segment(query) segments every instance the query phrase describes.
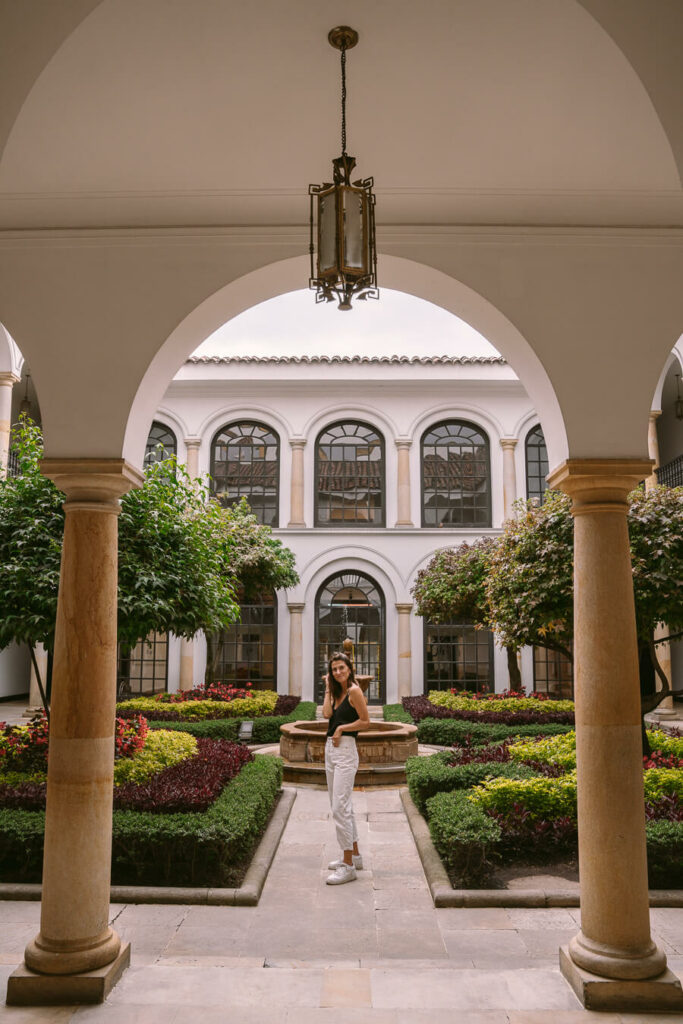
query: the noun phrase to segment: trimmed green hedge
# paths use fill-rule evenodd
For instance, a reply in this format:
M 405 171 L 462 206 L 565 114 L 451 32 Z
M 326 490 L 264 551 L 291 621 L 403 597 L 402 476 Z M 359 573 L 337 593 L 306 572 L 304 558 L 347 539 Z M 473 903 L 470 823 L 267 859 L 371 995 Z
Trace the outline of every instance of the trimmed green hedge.
M 282 782 L 282 760 L 261 755 L 239 772 L 205 813 L 152 814 L 132 811 L 113 811 L 112 884 L 226 886 L 238 885 L 270 815 Z M 44 812 L 0 810 L 0 877 L 3 881 L 38 882 L 42 876 Z
M 492 742 L 498 742 L 514 737 L 537 736 L 552 736 L 562 734 L 573 730 L 575 726 L 554 723 L 517 725 L 480 723 L 455 719 L 443 719 L 425 718 L 418 724 L 418 741 L 421 743 L 445 746 L 463 745 L 468 737 L 473 745 L 485 745 Z
M 402 704 L 390 704 L 384 705 L 383 712 L 383 717 L 385 721 L 395 722 L 399 722 L 407 724 L 414 724 L 411 715 L 403 708 Z
M 656 820 L 646 823 L 646 831 L 648 862 L 648 879 L 650 888 L 683 888 L 683 823 L 664 820 Z
M 526 765 L 519 765 L 509 762 L 470 763 L 454 766 L 446 763 L 452 756 L 450 750 L 426 757 L 411 757 L 406 762 L 406 773 L 409 792 L 417 808 L 424 815 L 427 801 L 437 793 L 468 789 L 487 779 L 499 777 L 518 780 L 534 778 L 537 774 Z
M 197 722 L 179 722 L 149 721 L 149 729 L 165 729 L 186 732 L 196 737 L 237 740 L 242 719 L 216 719 Z M 285 716 L 265 716 L 254 719 L 253 733 L 249 743 L 256 744 L 278 743 L 280 738 L 280 725 L 290 722 L 301 720 L 315 720 L 316 708 L 315 702 L 300 702 L 292 713 Z
M 466 791 L 440 792 L 427 801 L 427 811 L 431 838 L 454 885 L 466 887 L 475 887 L 484 883 L 490 874 L 496 855 L 496 847 L 501 837 L 500 826 L 478 807 L 468 800 Z

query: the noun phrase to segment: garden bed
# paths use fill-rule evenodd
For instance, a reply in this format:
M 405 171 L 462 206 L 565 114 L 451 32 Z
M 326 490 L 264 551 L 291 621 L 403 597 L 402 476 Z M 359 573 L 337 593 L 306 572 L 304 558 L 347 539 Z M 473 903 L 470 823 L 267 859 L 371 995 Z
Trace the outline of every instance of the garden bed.
M 164 730 L 149 732 L 144 718 L 117 722 L 113 826 L 112 883 L 122 885 L 238 887 L 275 805 L 282 782 L 282 763 L 279 758 L 261 757 L 255 760 L 248 748 L 223 739 L 214 739 Z M 47 732 L 44 721 L 31 726 L 5 730 L 0 739 L 0 879 L 4 882 L 38 882 L 42 872 Z
M 494 887 L 506 885 L 511 870 L 530 875 L 539 867 L 544 874 L 554 874 L 553 865 L 571 873 L 577 854 L 576 785 L 574 737 L 573 733 L 553 738 L 462 746 L 424 758 L 411 758 L 406 765 L 409 793 L 416 808 L 427 820 L 431 839 L 454 888 Z M 649 879 L 651 888 L 683 888 L 683 740 L 654 731 L 648 735 L 654 752 L 644 763 L 645 805 Z

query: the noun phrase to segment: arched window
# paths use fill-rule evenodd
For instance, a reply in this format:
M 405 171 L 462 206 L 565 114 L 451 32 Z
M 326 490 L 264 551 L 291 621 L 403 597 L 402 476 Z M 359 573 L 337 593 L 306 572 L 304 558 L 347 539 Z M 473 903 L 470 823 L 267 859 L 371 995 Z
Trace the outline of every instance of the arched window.
M 176 436 L 170 428 L 160 422 L 154 421 L 147 439 L 144 460 L 144 466 L 177 455 L 177 443 Z
M 493 634 L 489 630 L 477 629 L 471 624 L 458 622 L 435 624 L 425 620 L 424 627 L 424 691 L 457 689 L 475 692 L 494 692 L 493 660 Z
M 279 468 L 279 438 L 268 426 L 257 422 L 241 421 L 224 426 L 214 438 L 211 449 L 211 472 L 213 492 L 227 508 L 245 497 L 260 523 L 276 528 L 279 523 L 278 496 Z
M 547 487 L 546 476 L 549 470 L 547 452 L 544 436 L 541 426 L 537 425 L 531 429 L 527 435 L 525 445 L 527 499 L 537 499 L 539 505 L 543 503 Z
M 325 429 L 318 437 L 316 445 L 316 481 L 315 526 L 385 526 L 384 479 L 384 442 L 382 436 L 366 423 L 348 421 L 336 423 Z
M 316 675 L 315 698 L 321 702 L 324 694 L 324 680 L 330 657 L 334 652 L 343 651 L 348 653 L 354 665 L 356 675 L 369 677 L 366 695 L 369 703 L 382 704 L 385 699 L 385 675 L 384 654 L 385 606 L 384 595 L 374 580 L 364 574 L 349 570 L 335 575 L 322 584 L 316 598 L 316 648 L 315 653 Z
M 209 660 L 211 680 L 242 687 L 247 682 L 251 682 L 254 689 L 277 690 L 277 602 L 274 592 L 261 595 L 248 602 L 240 602 L 240 620 L 222 631 L 209 647 L 207 653 Z
M 440 423 L 432 427 L 423 435 L 421 449 L 422 481 L 422 523 L 423 527 L 446 526 L 491 526 L 490 473 L 489 440 L 485 433 L 478 427 L 468 422 L 454 420 Z

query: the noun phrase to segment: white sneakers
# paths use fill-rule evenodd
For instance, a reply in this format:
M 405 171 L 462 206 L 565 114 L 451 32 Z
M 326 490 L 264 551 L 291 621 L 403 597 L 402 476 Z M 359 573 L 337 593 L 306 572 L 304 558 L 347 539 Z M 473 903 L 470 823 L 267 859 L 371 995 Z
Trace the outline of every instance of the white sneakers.
M 343 862 L 339 862 L 333 873 L 326 880 L 327 884 L 332 885 L 344 884 L 345 883 L 357 879 L 356 868 Z
M 362 855 L 358 854 L 352 856 L 353 867 L 358 871 L 363 869 Z M 334 870 L 344 863 L 343 858 L 339 858 L 330 862 L 328 865 L 328 870 Z

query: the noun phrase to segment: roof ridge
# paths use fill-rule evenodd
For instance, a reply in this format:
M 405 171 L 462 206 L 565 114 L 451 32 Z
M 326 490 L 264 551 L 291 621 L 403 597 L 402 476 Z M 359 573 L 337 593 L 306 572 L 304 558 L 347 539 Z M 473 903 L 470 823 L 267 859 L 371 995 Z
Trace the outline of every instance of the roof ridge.
M 396 355 L 386 356 L 347 355 L 255 356 L 196 356 L 192 355 L 185 361 L 190 364 L 266 363 L 277 364 L 302 364 L 307 365 L 344 363 L 349 364 L 431 365 L 445 364 L 464 365 L 473 364 L 506 365 L 508 361 L 501 356 L 414 356 Z

